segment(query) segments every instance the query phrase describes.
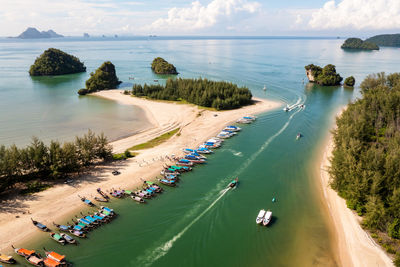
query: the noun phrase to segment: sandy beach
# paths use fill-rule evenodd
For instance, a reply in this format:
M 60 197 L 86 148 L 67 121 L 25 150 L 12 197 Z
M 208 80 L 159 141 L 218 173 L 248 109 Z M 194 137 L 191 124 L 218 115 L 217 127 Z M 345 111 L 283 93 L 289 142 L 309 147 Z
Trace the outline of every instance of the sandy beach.
M 357 267 L 361 267 L 394 266 L 391 259 L 375 241 L 371 238 L 367 232 L 360 227 L 361 217 L 347 207 L 346 201 L 337 194 L 329 185 L 330 176 L 328 170 L 330 164 L 329 159 L 331 157 L 334 145 L 331 133 L 324 144 L 325 149 L 323 155 L 320 168 L 320 176 L 323 195 L 330 217 L 334 229 L 334 243 L 336 247 L 337 255 L 340 265 L 348 267 L 352 266 Z
M 147 100 L 123 95 L 121 90 L 100 91 L 94 95 L 116 101 L 123 105 L 134 105 L 144 109 L 147 118 L 153 126 L 137 134 L 111 143 L 115 152 L 122 152 L 128 147 L 145 142 L 173 129 L 180 128 L 180 136 L 176 135 L 164 143 L 154 148 L 141 151 L 137 157 L 103 166 L 97 166 L 88 174 L 83 176 L 71 184 L 61 184 L 39 193 L 29 196 L 2 202 L 0 209 L 0 251 L 5 252 L 10 250 L 10 245 L 23 245 L 25 241 L 35 237 L 40 232 L 31 224 L 30 217 L 47 225 L 51 228 L 52 222 L 65 223 L 70 215 L 87 207 L 79 200 L 78 195 L 90 197 L 95 196 L 96 188 L 101 187 L 104 191 L 113 188 L 119 188 L 132 189 L 138 187 L 142 182 L 141 178 L 149 180 L 154 179 L 161 170 L 163 165 L 168 162 L 166 156 L 177 155 L 182 155 L 181 149 L 185 147 L 195 147 L 216 134 L 226 125 L 245 115 L 262 113 L 280 107 L 282 103 L 261 99 L 254 99 L 257 103 L 253 105 L 230 111 L 215 111 L 200 109 L 193 105 Z M 116 177 L 110 174 L 113 169 L 117 169 L 122 173 Z

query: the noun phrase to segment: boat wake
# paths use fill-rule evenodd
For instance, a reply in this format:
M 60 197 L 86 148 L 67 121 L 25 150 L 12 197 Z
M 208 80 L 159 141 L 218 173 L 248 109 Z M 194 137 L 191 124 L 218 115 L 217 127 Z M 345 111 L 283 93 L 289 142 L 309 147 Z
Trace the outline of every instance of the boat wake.
M 219 196 L 201 213 L 195 218 L 182 230 L 172 238 L 160 246 L 153 250 L 149 250 L 144 253 L 144 255 L 139 257 L 135 265 L 144 266 L 150 266 L 160 258 L 167 254 L 168 252 L 173 246 L 176 241 L 194 224 L 201 218 L 231 189 L 232 188 L 228 187 L 221 191 Z
M 244 162 L 240 167 L 232 176 L 237 177 L 260 155 L 260 153 L 264 151 L 274 139 L 284 132 L 289 125 L 291 121 L 296 114 L 302 110 L 300 108 L 293 113 L 291 115 L 288 120 L 279 131 L 266 140 L 266 141 L 260 148 L 260 149 L 253 154 L 248 158 Z M 296 102 L 300 103 L 301 98 Z

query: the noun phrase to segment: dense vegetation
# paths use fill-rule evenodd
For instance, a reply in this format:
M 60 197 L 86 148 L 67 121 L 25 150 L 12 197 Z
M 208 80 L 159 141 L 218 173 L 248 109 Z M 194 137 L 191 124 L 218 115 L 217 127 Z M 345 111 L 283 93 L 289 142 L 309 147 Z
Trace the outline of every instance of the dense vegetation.
M 348 206 L 364 216 L 363 225 L 369 229 L 386 232 L 391 238 L 400 239 L 400 73 L 395 73 L 390 75 L 380 74 L 368 76 L 361 84 L 362 98 L 349 105 L 337 120 L 337 129 L 333 132 L 335 148 L 334 147 L 330 170 L 332 177 L 331 184 L 347 202 Z
M 220 110 L 232 109 L 241 107 L 241 106 L 250 104 L 251 102 L 252 95 L 249 89 L 245 87 L 239 87 L 236 85 L 228 82 L 220 81 L 211 81 L 207 79 L 184 79 L 180 78 L 175 80 L 171 79 L 167 80 L 166 85 L 150 85 L 144 84 L 144 86 L 137 84 L 133 85 L 132 94 L 139 97 L 148 97 L 152 99 L 171 100 L 175 101 L 182 100 L 205 107 L 211 107 Z
M 74 142 L 65 142 L 63 145 L 56 141 L 51 141 L 49 145 L 45 145 L 42 141 L 34 137 L 30 145 L 24 148 L 19 148 L 14 145 L 8 147 L 0 146 L 0 194 L 5 190 L 13 186 L 17 183 L 25 183 L 32 186 L 31 181 L 33 180 L 46 181 L 61 177 L 67 174 L 75 172 L 99 160 L 104 160 L 112 158 L 112 149 L 107 139 L 103 134 L 97 135 L 90 131 L 82 137 L 76 137 Z
M 109 61 L 102 64 L 95 72 L 90 74 L 91 77 L 86 81 L 86 88 L 80 89 L 77 94 L 83 95 L 101 90 L 110 89 L 114 89 L 121 83 L 116 75 L 115 66 Z
M 379 50 L 379 47 L 375 43 L 367 41 L 364 41 L 358 38 L 349 38 L 345 40 L 341 47 L 343 49 L 347 49 L 366 50 Z
M 355 83 L 355 78 L 352 76 L 350 76 L 346 78 L 344 82 L 344 85 L 349 87 L 353 87 Z
M 400 47 L 400 34 L 385 34 L 383 35 L 379 35 L 368 38 L 366 41 L 373 43 L 380 46 L 399 47 Z
M 337 72 L 336 74 L 336 69 L 334 65 L 330 64 L 327 65 L 323 68 L 313 64 L 308 64 L 310 65 L 305 66 L 306 72 L 310 82 L 314 82 L 324 86 L 327 86 L 340 85 L 340 83 L 343 79 Z
M 86 71 L 86 68 L 82 62 L 76 57 L 68 54 L 60 50 L 53 48 L 49 48 L 41 55 L 35 60 L 34 64 L 30 66 L 29 74 L 32 76 L 58 75 L 69 74 L 77 73 Z
M 178 74 L 177 70 L 176 70 L 175 66 L 167 62 L 167 61 L 160 57 L 158 57 L 154 59 L 151 65 L 152 70 L 157 74 Z

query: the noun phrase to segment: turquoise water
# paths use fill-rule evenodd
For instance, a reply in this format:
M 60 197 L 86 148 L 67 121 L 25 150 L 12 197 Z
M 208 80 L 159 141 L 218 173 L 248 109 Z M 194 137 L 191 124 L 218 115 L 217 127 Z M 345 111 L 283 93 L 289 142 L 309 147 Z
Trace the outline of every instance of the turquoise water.
M 150 71 L 149 64 L 154 57 L 161 56 L 175 64 L 182 77 L 204 77 L 235 82 L 249 87 L 255 96 L 275 99 L 289 104 L 302 103 L 306 105 L 305 110 L 296 109 L 286 114 L 280 109 L 261 114 L 255 123 L 245 126 L 239 135 L 225 142 L 222 148 L 209 158 L 209 165 L 197 167 L 192 173 L 184 174 L 178 188 L 166 188 L 165 192 L 145 205 L 138 205 L 129 199 L 115 200 L 110 204 L 120 215 L 115 221 L 90 233 L 88 240 L 81 240 L 79 247 L 68 246 L 62 247 L 43 234 L 43 241 L 29 245 L 36 248 L 47 247 L 66 254 L 75 266 L 330 266 L 336 266 L 331 237 L 318 191 L 318 187 L 312 166 L 318 164 L 316 157 L 333 121 L 335 111 L 359 95 L 357 89 L 351 90 L 335 87 L 323 88 L 305 83 L 304 66 L 310 63 L 324 65 L 332 62 L 343 76 L 355 75 L 358 84 L 366 74 L 381 71 L 394 72 L 400 57 L 398 49 L 384 48 L 378 52 L 347 53 L 339 48 L 342 40 L 328 39 L 270 39 L 229 39 L 217 40 L 195 39 L 110 40 L 85 42 L 77 40 L 49 43 L 37 42 L 30 44 L 23 42 L 6 44 L 13 48 L 17 45 L 19 53 L 12 58 L 24 58 L 23 53 L 35 54 L 30 49 L 37 51 L 53 46 L 75 54 L 85 62 L 90 72 L 104 60 L 110 60 L 116 65 L 119 78 L 127 83 L 131 75 L 139 82 L 150 82 L 156 77 Z M 35 109 L 38 105 L 42 110 L 60 100 L 54 95 L 53 82 L 37 81 L 22 76 L 22 63 L 28 60 L 9 59 L 20 70 L 0 77 L 9 81 L 13 75 L 24 82 L 30 92 L 27 97 L 22 85 L 14 84 L 13 88 L 20 91 L 19 96 L 27 101 L 29 95 L 41 100 L 40 104 L 29 101 L 26 108 Z M 70 87 L 81 87 L 88 74 L 65 77 L 66 81 L 61 81 L 64 97 L 71 100 L 73 91 Z M 94 98 L 79 98 L 73 95 L 76 109 L 86 105 L 85 109 L 103 105 L 111 110 L 118 109 L 118 105 Z M 261 208 L 273 210 L 274 219 L 268 228 L 260 227 L 255 224 L 255 218 Z M 88 112 L 76 119 L 75 123 L 85 120 L 87 126 L 92 128 L 91 123 L 99 115 Z M 0 88 L 3 95 L 1 100 L 11 107 L 11 102 L 18 101 L 3 91 L 4 81 Z M 236 189 L 224 190 L 232 177 L 239 177 L 240 183 Z M 60 128 L 73 135 L 80 128 L 66 127 L 61 123 Z M 58 115 L 50 112 L 48 119 L 59 120 Z M 22 125 L 28 121 L 18 116 L 18 122 Z M 296 141 L 295 136 L 300 131 L 304 137 Z M 1 131 L 0 138 L 13 138 Z M 1 120 L 2 125 L 9 125 L 10 120 L 3 121 L 3 114 Z M 71 109 L 64 109 L 65 116 L 70 116 Z M 264 83 L 268 88 L 266 93 L 262 90 Z M 32 122 L 30 128 L 41 127 Z M 274 197 L 278 200 L 275 204 L 270 200 Z

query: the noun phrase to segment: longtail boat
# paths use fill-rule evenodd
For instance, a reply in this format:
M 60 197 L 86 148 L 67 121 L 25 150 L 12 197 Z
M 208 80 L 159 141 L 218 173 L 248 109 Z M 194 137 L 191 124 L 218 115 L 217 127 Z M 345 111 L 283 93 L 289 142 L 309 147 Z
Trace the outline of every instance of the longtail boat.
M 186 159 L 181 159 L 177 161 L 176 164 L 176 165 L 181 166 L 187 166 L 189 167 L 193 166 L 193 163 L 190 161 Z
M 99 202 L 109 202 L 109 200 L 105 198 L 96 197 L 95 195 L 94 199 Z
M 124 195 L 122 191 L 114 190 L 110 192 L 110 195 L 116 198 L 122 198 Z
M 45 252 L 47 258 L 52 260 L 58 263 L 59 264 L 64 264 L 62 265 L 54 265 L 57 266 L 67 266 L 66 256 L 65 255 L 61 255 L 53 251 L 48 251 L 44 248 L 43 248 Z
M 54 232 L 50 233 L 50 237 L 54 240 L 62 245 L 65 245 L 66 243 L 66 241 L 60 234 L 56 233 L 52 233 Z
M 164 175 L 164 178 L 168 180 L 172 180 L 179 181 L 179 177 L 174 175 L 171 175 L 167 174 L 169 175 Z
M 213 151 L 205 147 L 199 147 L 196 151 L 198 152 L 196 153 L 203 154 L 209 154 L 213 153 Z
M 23 257 L 31 256 L 32 255 L 36 255 L 36 251 L 34 250 L 30 250 L 23 248 L 16 248 L 12 245 L 10 246 L 14 249 L 15 253 Z
M 148 194 L 142 191 L 137 191 L 134 193 L 136 196 L 140 196 L 139 197 L 148 199 L 152 197 Z
M 204 158 L 200 158 L 194 155 L 193 155 L 189 154 L 191 155 L 185 155 L 185 159 L 191 161 L 192 163 L 201 164 L 206 163 L 206 160 Z
M 82 231 L 76 230 L 71 230 L 73 229 L 69 230 L 70 233 L 75 236 L 82 238 L 86 238 L 86 234 Z
M 78 195 L 78 196 L 81 200 L 83 202 L 87 205 L 91 207 L 93 207 L 96 205 L 90 201 L 90 200 L 85 197 L 82 197 Z
M 176 170 L 170 169 L 165 169 L 161 171 L 160 174 L 163 175 L 171 174 L 172 175 L 177 175 L 181 174 Z
M 67 225 L 60 225 L 53 222 L 53 225 L 60 231 L 68 232 L 71 228 L 71 226 Z
M 131 196 L 133 193 L 132 191 L 128 190 L 122 190 L 125 195 Z
M 28 262 L 29 263 L 35 266 L 39 266 L 41 267 L 45 266 L 43 258 L 41 256 L 37 254 L 36 254 L 34 255 L 33 255 L 25 257 L 25 258 Z
M 144 199 L 140 198 L 142 197 L 135 196 L 131 196 L 132 199 L 140 203 L 145 203 Z
M 16 260 L 11 257 L 13 256 L 10 256 L 3 254 L 0 253 L 0 262 L 10 264 L 15 264 L 16 262 Z
M 68 266 L 67 263 L 62 263 L 58 262 L 55 260 L 51 258 L 45 258 L 44 261 L 44 266 L 49 267 L 61 267 Z
M 45 232 L 51 231 L 45 226 L 46 225 L 39 223 L 41 222 L 36 221 L 31 218 L 33 225 L 37 227 L 39 229 Z
M 157 185 L 154 183 L 148 181 L 144 181 L 143 185 L 147 187 L 149 187 L 153 189 L 153 191 L 154 189 L 156 193 L 160 193 L 162 192 L 162 188 Z
M 66 242 L 70 244 L 74 244 L 77 245 L 77 244 L 76 240 L 67 234 L 63 233 L 60 234 L 60 235 Z
M 109 197 L 106 193 L 101 190 L 101 188 L 97 188 L 97 191 L 103 198 L 108 199 L 109 199 Z
M 196 152 L 189 154 L 190 155 L 195 156 L 201 159 L 207 159 L 207 157 Z
M 172 187 L 176 186 L 176 184 L 174 180 L 160 179 L 159 178 L 160 183 L 165 184 L 163 185 L 174 186 Z

